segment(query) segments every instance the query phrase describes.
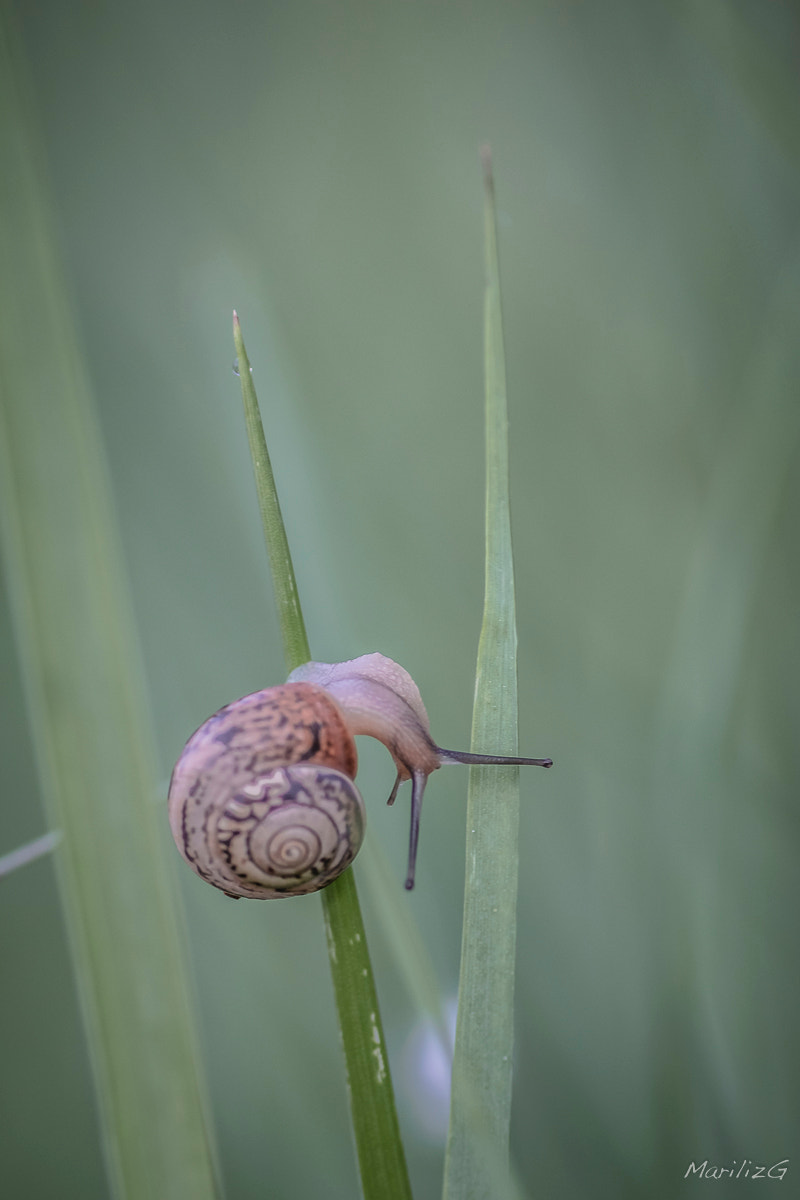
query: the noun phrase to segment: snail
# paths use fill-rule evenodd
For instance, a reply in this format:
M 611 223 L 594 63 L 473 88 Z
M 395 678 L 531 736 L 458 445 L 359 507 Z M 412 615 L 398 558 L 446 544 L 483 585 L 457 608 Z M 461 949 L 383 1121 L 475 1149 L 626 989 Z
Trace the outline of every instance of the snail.
M 415 682 L 399 664 L 376 652 L 337 664 L 310 662 L 292 672 L 287 683 L 246 696 L 214 713 L 189 739 L 174 769 L 169 790 L 170 827 L 181 855 L 200 876 L 233 898 L 277 898 L 322 890 L 352 862 L 363 840 L 365 821 L 364 803 L 353 781 L 358 767 L 354 735 L 368 734 L 382 741 L 391 754 L 398 772 L 388 803 L 393 805 L 401 782 L 412 780 L 411 825 L 406 889 L 414 885 L 421 804 L 428 775 L 448 763 L 552 765 L 552 760 L 475 754 L 442 749 L 431 740 L 427 714 Z

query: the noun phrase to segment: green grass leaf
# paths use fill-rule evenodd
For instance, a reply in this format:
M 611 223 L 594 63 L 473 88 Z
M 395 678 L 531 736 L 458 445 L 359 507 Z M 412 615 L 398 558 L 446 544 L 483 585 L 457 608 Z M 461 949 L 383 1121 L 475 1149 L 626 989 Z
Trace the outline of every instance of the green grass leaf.
M 18 50 L 5 22 L 0 16 L 0 137 L 4 179 L 0 195 L 0 535 L 39 776 L 52 827 L 64 835 L 54 855 L 97 1090 L 110 1193 L 125 1200 L 211 1200 L 217 1193 L 204 1090 L 199 1073 L 182 946 L 161 825 L 164 816 L 151 802 L 158 770 L 100 436 L 57 262 Z
M 52 853 L 61 841 L 61 832 L 50 832 L 29 842 L 15 850 L 0 857 L 0 879 L 24 866 Z
M 352 867 L 348 869 L 321 892 L 331 971 L 346 1065 L 351 1112 L 363 1193 L 367 1200 L 410 1200 L 411 1192 L 395 1106 L 388 1059 L 365 932 Z M 238 317 L 234 312 L 234 340 L 241 382 L 247 429 L 288 672 L 310 659 L 310 652 L 255 389 Z
M 444 1186 L 444 1200 L 494 1200 L 509 1194 L 508 1142 L 510 1121 L 518 859 L 519 767 L 471 767 L 468 797 L 465 895 L 458 1011 Z M 479 643 L 471 750 L 510 755 L 517 754 L 517 646 L 510 519 L 507 403 L 493 183 L 489 150 L 482 150 L 485 191 L 486 292 L 485 297 L 486 477 L 486 552 L 484 613 Z
M 234 311 L 233 324 L 237 369 L 241 382 L 246 428 L 254 472 L 259 508 L 263 526 L 288 673 L 309 660 L 311 656 L 289 547 L 282 516 L 250 365 L 246 350 L 238 317 Z

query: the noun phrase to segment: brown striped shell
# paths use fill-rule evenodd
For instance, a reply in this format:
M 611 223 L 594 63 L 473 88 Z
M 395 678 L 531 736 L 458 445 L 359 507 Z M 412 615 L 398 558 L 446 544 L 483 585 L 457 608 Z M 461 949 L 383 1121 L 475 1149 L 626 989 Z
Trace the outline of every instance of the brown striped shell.
M 200 727 L 187 744 L 175 768 L 169 789 L 169 815 L 173 836 L 183 857 L 201 877 L 231 896 L 268 899 L 317 891 L 337 876 L 351 863 L 363 840 L 365 818 L 363 802 L 352 780 L 357 770 L 357 748 L 336 702 L 320 686 L 301 682 L 282 685 L 251 694 L 220 710 Z

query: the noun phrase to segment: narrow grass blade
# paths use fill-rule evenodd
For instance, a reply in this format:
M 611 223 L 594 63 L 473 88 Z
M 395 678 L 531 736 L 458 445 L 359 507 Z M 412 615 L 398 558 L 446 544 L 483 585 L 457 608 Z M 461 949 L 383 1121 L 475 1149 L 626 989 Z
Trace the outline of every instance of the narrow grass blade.
M 9 874 L 26 865 L 52 853 L 61 840 L 61 834 L 57 832 L 50 832 L 29 842 L 15 850 L 0 857 L 0 879 Z
M 353 871 L 349 868 L 322 893 L 323 907 L 330 963 L 345 1056 L 352 1117 L 364 1200 L 410 1200 L 411 1191 L 396 1111 L 388 1058 Z
M 0 537 L 41 785 L 53 827 L 64 833 L 55 859 L 97 1089 L 111 1195 L 129 1200 L 211 1200 L 217 1193 L 177 920 L 152 791 L 158 773 L 100 437 L 56 259 L 16 44 L 9 32 L 5 5 L 0 16 L 0 141 L 3 166 L 0 199 Z
M 517 841 L 519 814 L 518 767 L 471 767 L 467 817 L 467 862 L 458 1011 L 444 1189 L 445 1200 L 494 1200 L 509 1193 L 508 1148 L 510 1114 L 518 859 Z M 472 750 L 513 755 L 517 752 L 517 691 L 515 606 L 510 524 L 507 407 L 493 185 L 488 148 L 484 150 L 486 270 L 485 319 L 486 421 L 486 568 L 484 612 L 479 644 L 472 735 Z
M 331 972 L 345 1057 L 351 1111 L 363 1193 L 366 1200 L 410 1200 L 411 1193 L 395 1105 L 388 1060 L 361 911 L 352 870 L 348 869 L 321 892 Z M 288 673 L 311 657 L 256 394 L 238 317 L 234 312 L 234 340 L 241 381 L 246 423 L 282 635 Z
M 288 673 L 309 660 L 311 656 L 290 553 L 250 366 L 237 314 L 233 313 L 234 340 L 241 383 L 247 434 L 254 471 L 258 500 L 266 542 Z

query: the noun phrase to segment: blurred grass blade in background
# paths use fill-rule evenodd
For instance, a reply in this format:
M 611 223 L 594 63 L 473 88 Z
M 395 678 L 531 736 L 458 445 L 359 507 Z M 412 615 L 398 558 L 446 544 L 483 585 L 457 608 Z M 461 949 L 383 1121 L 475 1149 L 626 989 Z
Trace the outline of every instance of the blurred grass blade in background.
M 53 831 L 31 841 L 11 852 L 0 857 L 0 878 L 12 872 L 53 852 L 62 839 L 59 831 Z
M 752 824 L 753 840 L 764 839 L 766 861 L 778 860 L 782 838 L 767 795 L 755 806 L 742 804 L 728 784 L 747 754 L 738 744 L 731 748 L 756 613 L 781 504 L 797 453 L 800 417 L 795 384 L 800 363 L 796 331 L 800 300 L 800 246 L 790 250 L 753 334 L 749 364 L 742 374 L 742 402 L 724 435 L 708 483 L 704 510 L 699 513 L 677 613 L 655 726 L 652 787 L 653 820 L 666 869 L 684 880 L 681 892 L 653 923 L 659 952 L 658 1035 L 654 1041 L 653 1127 L 657 1132 L 656 1162 L 673 1162 L 691 1140 L 698 1085 L 691 1055 L 682 1048 L 694 1038 L 693 1013 L 708 986 L 710 947 L 721 938 L 717 924 L 725 910 L 721 862 L 736 860 L 735 841 L 746 821 Z M 702 1085 L 712 1091 L 716 1106 L 728 1105 L 745 1123 L 748 1098 L 739 1079 L 725 1090 L 726 1068 L 719 1040 L 705 1051 L 716 1072 Z M 715 869 L 709 869 L 702 840 L 683 835 L 697 823 L 699 804 L 706 810 L 705 819 L 714 830 Z M 740 1022 L 748 1020 L 748 1000 L 745 991 L 732 997 Z
M 408 893 L 401 884 L 378 840 L 367 838 L 358 859 L 360 877 L 365 885 L 368 910 L 375 914 L 385 943 L 392 957 L 401 985 L 405 988 L 409 1002 L 419 1022 L 427 1022 L 433 1031 L 447 1063 L 452 1061 L 452 1033 L 448 1028 L 446 1011 L 433 960 L 421 932 L 419 924 L 408 904 Z
M 509 1193 L 508 1156 L 510 1118 L 518 860 L 519 770 L 517 766 L 470 769 L 467 817 L 466 872 L 459 997 L 444 1185 L 444 1200 L 494 1200 Z M 510 755 L 517 754 L 517 695 L 515 599 L 510 522 L 507 405 L 493 178 L 489 147 L 481 151 L 484 178 L 486 279 L 485 304 L 486 476 L 486 552 L 484 612 L 479 642 L 471 750 Z
M 404 1151 L 400 1135 L 387 1052 L 365 932 L 352 868 L 347 869 L 321 892 L 330 964 L 346 1066 L 351 1113 L 363 1193 L 366 1200 L 410 1200 L 411 1194 Z M 243 398 L 246 425 L 288 673 L 311 659 L 293 568 L 250 367 L 237 314 L 234 311 L 234 340 Z
M 53 827 L 64 835 L 55 857 L 98 1096 L 111 1194 L 130 1200 L 208 1200 L 218 1194 L 173 898 L 157 827 L 163 816 L 151 801 L 157 771 L 101 441 L 53 247 L 48 206 L 33 139 L 22 64 L 12 35 L 0 16 L 0 123 L 3 162 L 0 223 L 0 520 L 4 560 L 40 780 Z

